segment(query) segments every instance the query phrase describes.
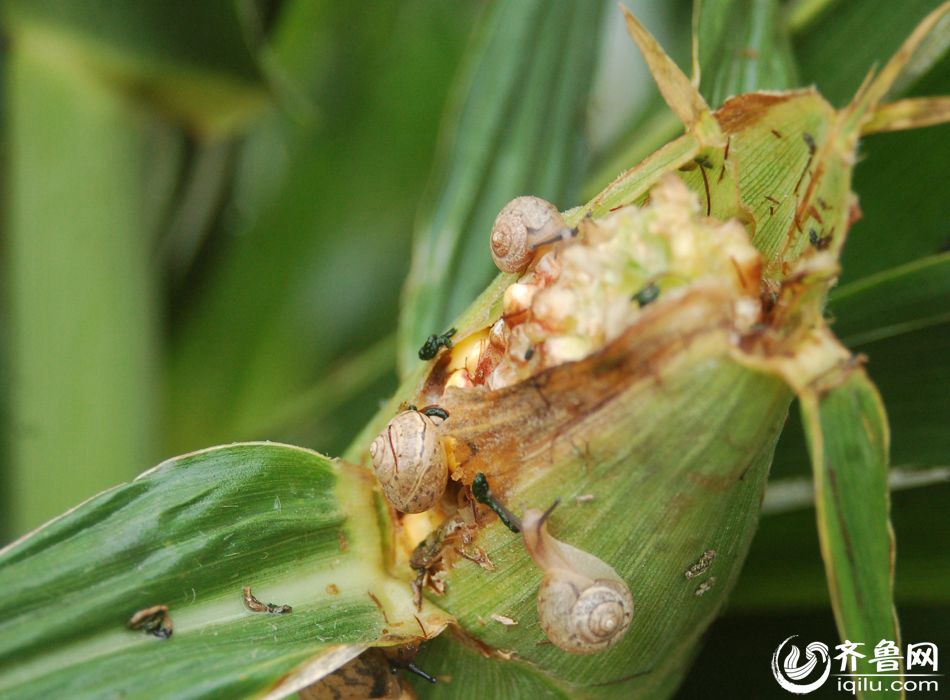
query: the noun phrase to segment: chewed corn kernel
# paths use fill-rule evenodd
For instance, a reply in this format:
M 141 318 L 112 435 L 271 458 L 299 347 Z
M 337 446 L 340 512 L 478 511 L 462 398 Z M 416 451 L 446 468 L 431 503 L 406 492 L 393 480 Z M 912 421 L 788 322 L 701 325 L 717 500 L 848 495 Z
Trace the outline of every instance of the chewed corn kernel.
M 504 293 L 503 305 L 504 315 L 508 317 L 516 315 L 530 308 L 535 294 L 538 290 L 537 286 L 532 284 L 516 283 L 509 286 Z
M 723 222 L 701 215 L 698 199 L 675 174 L 662 179 L 650 193 L 649 203 L 642 207 L 626 206 L 600 219 L 583 221 L 579 228 L 579 236 L 543 256 L 517 282 L 506 289 L 503 302 L 504 316 L 492 326 L 487 345 L 492 352 L 483 351 L 473 383 L 499 388 L 518 382 L 547 367 L 584 358 L 618 337 L 656 302 L 681 294 L 686 287 L 711 279 L 733 290 L 737 330 L 750 328 L 760 317 L 761 258 L 739 221 Z M 453 386 L 462 380 L 452 377 Z

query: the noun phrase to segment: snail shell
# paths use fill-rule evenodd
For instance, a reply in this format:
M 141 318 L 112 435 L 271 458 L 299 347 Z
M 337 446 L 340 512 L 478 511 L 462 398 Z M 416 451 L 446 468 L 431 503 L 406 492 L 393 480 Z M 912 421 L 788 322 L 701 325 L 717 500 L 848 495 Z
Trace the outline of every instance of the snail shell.
M 544 573 L 537 601 L 540 624 L 549 640 L 564 651 L 579 655 L 589 655 L 609 649 L 623 638 L 633 617 L 634 603 L 629 588 L 613 569 L 595 556 L 559 541 L 547 532 L 546 514 L 529 509 L 523 516 L 522 523 L 526 549 Z
M 527 268 L 539 246 L 556 240 L 570 234 L 557 208 L 549 202 L 535 196 L 521 196 L 508 203 L 496 217 L 490 239 L 492 258 L 499 269 L 505 272 L 522 272 Z
M 410 410 L 397 414 L 370 445 L 370 452 L 377 477 L 387 498 L 397 510 L 406 513 L 418 513 L 429 509 L 438 502 L 446 486 L 448 469 L 445 452 L 439 432 L 439 425 L 430 417 L 419 412 Z
M 630 592 L 622 582 L 608 579 L 587 580 L 584 588 L 577 588 L 570 581 L 570 577 L 555 574 L 546 576 L 539 591 L 537 602 L 540 621 L 547 637 L 558 647 L 573 654 L 584 655 L 593 654 L 613 646 L 625 633 L 631 621 L 634 607 Z

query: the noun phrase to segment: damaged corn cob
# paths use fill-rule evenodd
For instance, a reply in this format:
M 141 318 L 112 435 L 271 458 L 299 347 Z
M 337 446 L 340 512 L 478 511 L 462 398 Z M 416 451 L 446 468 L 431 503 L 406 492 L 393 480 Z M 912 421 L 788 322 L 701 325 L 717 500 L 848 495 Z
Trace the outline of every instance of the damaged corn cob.
M 451 632 L 426 646 L 420 660 L 452 678 L 453 692 L 477 683 L 478 653 L 500 661 L 506 675 L 528 684 L 539 672 L 579 696 L 583 687 L 599 697 L 654 697 L 672 692 L 699 637 L 718 612 L 735 580 L 752 538 L 775 444 L 793 396 L 800 397 L 815 470 L 819 526 L 837 620 L 843 637 L 898 637 L 891 606 L 891 537 L 887 520 L 885 419 L 876 394 L 856 359 L 834 337 L 823 317 L 824 300 L 838 273 L 837 261 L 849 227 L 861 214 L 849 183 L 861 133 L 928 123 L 879 124 L 901 110 L 880 103 L 906 63 L 946 11 L 946 5 L 926 19 L 888 66 L 867 81 L 849 106 L 836 112 L 815 90 L 739 95 L 714 112 L 636 19 L 627 13 L 628 29 L 643 52 L 665 99 L 687 128 L 686 134 L 623 175 L 586 206 L 562 214 L 537 198 L 520 197 L 500 213 L 490 240 L 492 256 L 504 274 L 458 323 L 452 345 L 404 387 L 400 417 L 436 406 L 441 414 L 420 431 L 383 429 L 371 461 L 356 442 L 353 454 L 379 467 L 382 455 L 396 458 L 404 478 L 416 478 L 431 461 L 446 465 L 446 474 L 409 515 L 390 505 L 392 571 L 414 570 L 416 599 L 424 595 L 456 618 Z M 550 576 L 537 554 L 538 514 L 559 497 L 561 505 L 543 517 L 544 529 L 585 560 L 578 570 L 599 571 L 620 584 L 620 604 L 594 650 L 580 641 L 596 610 L 577 603 L 586 587 L 574 584 L 575 600 L 552 607 L 544 591 Z M 853 420 L 866 426 L 851 451 L 864 452 L 866 463 L 832 464 L 828 454 L 846 447 L 821 430 L 827 409 L 843 399 L 860 407 Z M 838 492 L 845 482 L 861 486 L 863 513 Z M 847 531 L 861 519 L 868 527 L 852 542 Z M 519 512 L 533 524 L 523 539 L 510 531 L 523 527 Z M 492 502 L 476 495 L 489 483 Z
M 947 98 L 886 101 L 918 54 L 946 36 L 947 3 L 923 21 L 890 62 L 868 79 L 848 106 L 837 111 L 814 90 L 740 94 L 714 110 L 631 14 L 625 20 L 670 107 L 686 132 L 626 172 L 585 206 L 563 212 L 535 197 L 519 197 L 500 213 L 484 244 L 502 273 L 450 330 L 432 329 L 413 372 L 339 461 L 300 448 L 263 442 L 228 445 L 183 455 L 92 499 L 0 551 L 1 694 L 97 696 L 109 694 L 285 696 L 301 690 L 304 697 L 467 697 L 652 698 L 672 695 L 736 580 L 754 534 L 775 445 L 794 397 L 798 396 L 813 465 L 819 538 L 839 633 L 850 640 L 900 639 L 892 602 L 893 545 L 888 520 L 887 468 L 888 430 L 880 400 L 860 365 L 833 335 L 822 311 L 850 225 L 861 214 L 850 184 L 859 138 L 867 133 L 950 120 Z

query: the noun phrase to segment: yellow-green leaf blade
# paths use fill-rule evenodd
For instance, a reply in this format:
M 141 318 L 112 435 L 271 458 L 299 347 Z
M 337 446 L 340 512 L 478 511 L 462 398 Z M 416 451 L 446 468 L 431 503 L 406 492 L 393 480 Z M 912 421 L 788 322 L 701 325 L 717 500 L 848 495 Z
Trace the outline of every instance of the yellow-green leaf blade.
M 888 428 L 882 404 L 876 390 L 862 371 L 854 371 L 839 385 L 820 396 L 812 395 L 801 398 L 802 414 L 813 463 L 819 537 L 837 625 L 842 639 L 864 644 L 860 649 L 868 658 L 858 660 L 857 673 L 874 673 L 876 668 L 867 661 L 873 657 L 873 647 L 882 640 L 900 642 L 893 602 L 894 543 L 889 522 L 889 501 L 887 488 Z M 900 693 L 888 692 L 880 697 L 899 697 Z

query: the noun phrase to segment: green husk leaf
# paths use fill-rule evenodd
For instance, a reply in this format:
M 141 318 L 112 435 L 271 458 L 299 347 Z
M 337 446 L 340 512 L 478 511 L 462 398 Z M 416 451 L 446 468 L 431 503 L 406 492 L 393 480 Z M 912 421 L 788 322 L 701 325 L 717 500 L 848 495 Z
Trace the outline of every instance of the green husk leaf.
M 445 618 L 430 606 L 416 612 L 406 585 L 384 574 L 371 479 L 366 472 L 300 448 L 267 443 L 246 443 L 206 450 L 170 460 L 125 485 L 104 492 L 0 552 L 0 695 L 94 697 L 147 694 L 151 697 L 250 696 L 265 693 L 276 681 L 324 652 L 334 655 L 324 674 L 368 644 L 393 643 L 417 638 L 440 631 Z M 173 636 L 164 640 L 125 627 L 134 611 L 159 604 L 168 605 L 173 624 Z M 293 606 L 291 614 L 250 613 L 243 605 L 242 587 L 249 585 L 260 600 Z
M 448 322 L 472 301 L 495 273 L 486 242 L 494 218 L 506 201 L 528 192 L 558 203 L 574 201 L 583 167 L 583 123 L 603 4 L 514 0 L 502 0 L 491 7 L 460 83 L 457 102 L 443 123 L 442 156 L 433 175 L 432 186 L 415 231 L 412 266 L 404 291 L 399 334 L 399 364 L 402 377 L 418 362 L 418 349 L 429 334 L 445 331 Z
M 623 340 L 587 360 L 556 368 L 530 391 L 502 402 L 496 392 L 447 394 L 442 403 L 453 416 L 467 416 L 452 432 L 462 444 L 492 438 L 492 445 L 519 444 L 517 462 L 503 461 L 500 479 L 517 477 L 505 498 L 515 510 L 547 507 L 555 496 L 563 503 L 551 516 L 551 528 L 556 536 L 609 562 L 630 585 L 637 608 L 633 624 L 626 637 L 613 649 L 591 656 L 569 655 L 546 643 L 538 625 L 535 598 L 541 575 L 528 556 L 520 539 L 497 522 L 484 529 L 478 541 L 496 567 L 491 574 L 464 560 L 448 573 L 446 597 L 439 600 L 467 632 L 489 646 L 510 651 L 583 696 L 582 688 L 597 688 L 590 696 L 652 697 L 672 692 L 702 630 L 712 621 L 735 580 L 751 538 L 770 458 L 792 394 L 781 380 L 743 367 L 730 358 L 716 297 L 699 290 L 633 327 Z M 692 578 L 684 574 L 708 549 L 716 552 L 714 563 L 702 577 Z M 505 626 L 490 619 L 493 612 L 517 620 L 517 626 Z M 664 354 L 671 332 L 679 339 L 676 353 Z M 586 401 L 602 400 L 598 408 L 582 410 Z M 499 462 L 480 448 L 477 459 Z M 594 496 L 589 503 L 575 500 L 580 495 Z M 727 443 L 718 439 L 724 430 L 730 435 Z
M 824 392 L 800 396 L 803 421 L 813 464 L 819 539 L 838 630 L 842 639 L 873 645 L 884 638 L 900 644 L 896 613 L 893 607 L 894 542 L 889 520 L 887 473 L 889 442 L 887 421 L 879 395 L 862 370 L 855 370 L 836 387 Z M 875 667 L 868 662 L 869 656 L 858 661 L 857 673 L 875 673 Z M 888 697 L 899 697 L 902 693 L 885 691 Z
M 889 103 L 879 106 L 874 112 L 871 118 L 862 128 L 862 133 L 869 134 L 887 131 L 893 131 L 913 129 L 950 122 L 950 98 L 937 98 L 912 98 Z
M 944 2 L 919 23 L 888 62 L 876 73 L 872 70 L 845 111 L 845 125 L 859 124 L 862 128 L 873 116 L 875 111 L 886 98 L 893 95 L 939 60 L 950 44 L 950 20 L 946 17 L 950 7 L 950 2 Z
M 633 14 L 625 7 L 621 5 L 628 32 L 640 50 L 641 54 L 646 62 L 660 92 L 670 108 L 683 124 L 690 130 L 700 128 L 703 121 L 707 120 L 710 112 L 709 106 L 696 87 Z

